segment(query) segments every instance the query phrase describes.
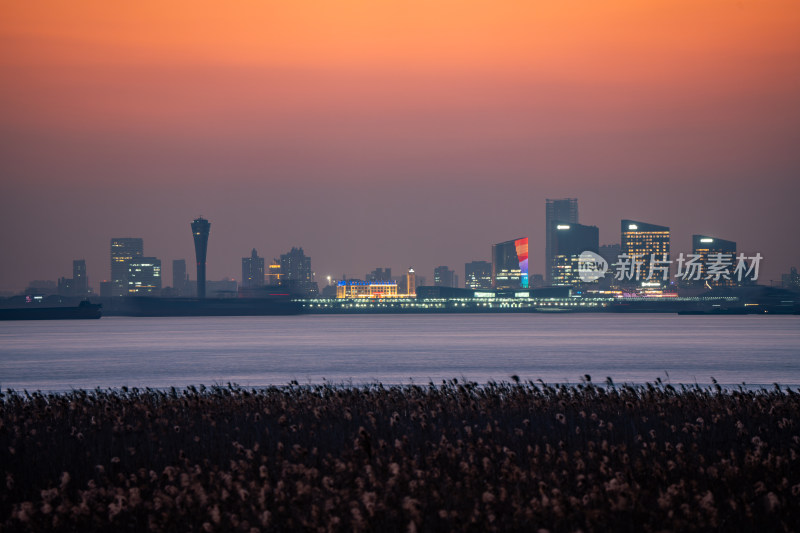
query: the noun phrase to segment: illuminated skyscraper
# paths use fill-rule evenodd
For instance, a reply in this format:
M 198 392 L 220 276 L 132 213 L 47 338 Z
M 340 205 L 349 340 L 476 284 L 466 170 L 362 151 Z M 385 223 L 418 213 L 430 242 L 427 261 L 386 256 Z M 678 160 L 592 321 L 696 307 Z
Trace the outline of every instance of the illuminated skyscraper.
M 639 273 L 638 281 L 660 282 L 663 286 L 669 278 L 669 264 L 662 261 L 669 261 L 670 247 L 670 231 L 669 227 L 629 220 L 621 220 L 621 254 L 627 254 L 638 266 Z M 637 282 L 636 275 L 630 277 L 630 281 Z M 653 272 L 652 279 L 648 280 L 652 266 Z M 658 262 L 651 264 L 653 257 Z M 662 265 L 666 269 L 659 269 Z
M 709 272 L 709 263 L 715 263 L 718 259 L 720 263 L 726 263 L 730 265 L 730 271 L 733 272 L 734 267 L 736 260 L 736 242 L 698 234 L 692 235 L 693 253 L 700 256 L 700 263 L 702 267 L 702 272 L 699 283 L 704 283 L 712 287 L 719 286 L 732 286 L 736 284 L 734 281 L 735 276 L 728 274 L 728 279 L 724 276 L 720 274 L 719 279 L 713 279 L 718 276 L 714 275 L 709 279 L 706 278 Z
M 210 229 L 210 222 L 200 216 L 191 223 L 196 254 L 197 270 L 197 294 L 198 298 L 205 298 L 206 294 L 206 266 L 207 246 Z
M 111 267 L 111 296 L 123 296 L 128 294 L 127 274 L 128 274 L 127 262 L 135 258 L 139 258 L 143 256 L 143 239 L 139 238 L 112 238 L 110 245 Z
M 467 288 L 474 289 L 492 289 L 492 264 L 486 261 L 473 261 L 465 264 L 465 284 Z
M 599 229 L 595 226 L 588 226 L 576 223 L 565 223 L 554 223 L 552 243 L 552 271 L 550 276 L 552 285 L 573 285 L 581 282 L 578 272 L 578 264 L 581 253 L 585 251 L 598 252 L 599 248 Z
M 546 239 L 545 262 L 545 279 L 548 283 L 552 283 L 552 270 L 553 254 L 552 245 L 555 227 L 559 223 L 569 224 L 574 223 L 578 223 L 578 206 L 576 198 L 566 198 L 562 199 L 546 199 Z
M 407 274 L 407 294 L 410 296 L 416 296 L 416 274 L 413 268 L 409 268 Z
M 253 249 L 250 257 L 246 257 L 242 258 L 242 286 L 245 288 L 254 288 L 263 287 L 265 279 L 264 258 L 258 257 L 256 249 Z
M 492 246 L 492 275 L 493 289 L 511 289 L 528 288 L 528 238 L 525 237 L 496 244 Z

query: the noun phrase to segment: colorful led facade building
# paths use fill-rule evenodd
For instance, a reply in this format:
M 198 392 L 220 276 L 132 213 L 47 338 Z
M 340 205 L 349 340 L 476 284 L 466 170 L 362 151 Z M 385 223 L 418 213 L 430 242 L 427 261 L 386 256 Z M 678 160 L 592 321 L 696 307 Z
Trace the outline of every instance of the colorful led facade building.
M 111 274 L 111 296 L 124 296 L 128 294 L 128 289 L 127 276 L 128 272 L 127 261 L 143 257 L 143 238 L 112 238 L 110 242 Z
M 578 204 L 576 198 L 566 198 L 562 199 L 546 199 L 546 219 L 545 223 L 546 233 L 545 268 L 545 279 L 548 283 L 552 282 L 551 275 L 552 269 L 553 251 L 552 247 L 554 235 L 553 228 L 557 223 L 569 224 L 578 223 Z
M 398 296 L 396 281 L 373 281 L 350 280 L 337 282 L 337 298 L 394 298 Z
M 528 238 L 525 237 L 492 245 L 492 281 L 494 289 L 511 289 L 528 288 Z
M 197 271 L 197 296 L 202 299 L 206 297 L 206 268 L 207 246 L 210 229 L 210 222 L 200 216 L 191 223 L 196 255 Z
M 736 242 L 709 236 L 696 234 L 692 236 L 693 254 L 700 256 L 699 262 L 701 266 L 701 271 L 700 282 L 712 287 L 723 286 L 733 286 L 737 284 L 734 280 L 734 276 L 729 275 L 728 278 L 721 275 L 718 280 L 713 274 L 708 280 L 709 264 L 719 260 L 730 264 L 732 273 L 736 257 Z
M 487 261 L 473 261 L 465 264 L 465 284 L 467 288 L 474 289 L 492 289 L 492 264 Z
M 553 228 L 552 252 L 551 281 L 553 286 L 564 286 L 582 283 L 578 273 L 578 265 L 580 256 L 584 251 L 599 252 L 599 229 L 595 226 L 590 226 L 574 223 L 556 223 Z
M 625 219 L 621 221 L 621 254 L 630 258 L 637 265 L 638 273 L 638 280 L 635 274 L 624 281 L 650 283 L 658 283 L 666 285 L 669 278 L 670 228 L 663 226 Z M 652 259 L 656 259 L 657 263 L 651 263 Z M 648 279 L 652 270 L 652 279 Z

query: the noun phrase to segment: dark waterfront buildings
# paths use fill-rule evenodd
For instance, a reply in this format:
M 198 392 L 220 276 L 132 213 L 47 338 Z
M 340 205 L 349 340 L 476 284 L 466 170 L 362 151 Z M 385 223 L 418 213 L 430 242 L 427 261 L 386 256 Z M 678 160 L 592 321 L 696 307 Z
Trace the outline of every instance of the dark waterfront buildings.
M 84 297 L 89 294 L 89 290 L 88 279 L 85 260 L 73 260 L 73 282 L 76 296 Z
M 378 267 L 364 277 L 367 282 L 375 282 L 382 281 L 387 282 L 392 280 L 391 268 L 387 267 L 383 268 Z
M 311 267 L 311 259 L 305 255 L 302 247 L 298 248 L 292 247 L 289 253 L 280 255 L 281 274 L 282 276 L 281 284 L 294 293 L 312 297 L 318 295 L 318 289 Z
M 576 223 L 554 223 L 551 246 L 552 256 L 552 266 L 551 279 L 552 285 L 562 286 L 567 285 L 574 285 L 582 282 L 578 274 L 578 264 L 581 253 L 587 250 L 598 254 L 599 248 L 599 229 L 595 226 L 589 226 Z
M 143 257 L 143 238 L 112 238 L 110 245 L 111 267 L 111 296 L 123 296 L 128 294 L 128 261 Z
M 198 298 L 205 298 L 206 294 L 206 266 L 207 246 L 210 229 L 210 222 L 200 216 L 191 223 L 196 254 L 197 270 L 197 294 Z
M 251 256 L 242 258 L 242 287 L 247 289 L 264 287 L 265 277 L 265 263 L 264 258 L 259 257 L 255 248 L 251 251 Z
M 551 284 L 552 280 L 551 274 L 552 272 L 553 249 L 552 249 L 554 225 L 560 222 L 565 224 L 578 223 L 578 204 L 576 198 L 565 198 L 563 199 L 546 199 L 546 219 L 545 223 L 546 233 L 545 268 L 545 281 Z
M 669 227 L 625 219 L 621 221 L 621 254 L 627 255 L 635 266 L 628 270 L 621 281 L 634 283 L 641 282 L 667 284 L 670 276 L 669 260 L 670 248 L 670 231 Z
M 127 264 L 127 294 L 134 296 L 159 296 L 162 287 L 161 268 L 161 261 L 154 257 L 140 257 L 128 261 Z
M 492 246 L 492 275 L 493 289 L 511 289 L 528 288 L 528 237 L 498 243 Z
M 186 261 L 182 258 L 177 260 L 173 260 L 172 265 L 173 284 L 172 286 L 173 290 L 177 296 L 189 296 L 191 291 L 187 291 L 188 287 L 188 277 L 186 265 Z
M 454 271 L 447 266 L 439 266 L 434 269 L 434 286 L 443 287 L 457 287 L 457 277 Z
M 465 264 L 465 284 L 466 288 L 475 289 L 492 289 L 492 264 L 487 261 L 473 261 Z

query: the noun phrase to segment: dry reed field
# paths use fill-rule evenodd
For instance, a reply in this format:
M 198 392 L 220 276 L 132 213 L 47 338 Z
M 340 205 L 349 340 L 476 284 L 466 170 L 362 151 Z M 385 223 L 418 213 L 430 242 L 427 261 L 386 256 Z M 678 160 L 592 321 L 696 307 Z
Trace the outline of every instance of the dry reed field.
M 588 376 L 580 386 L 558 386 L 519 382 L 478 384 L 454 379 L 441 384 L 390 386 L 302 385 L 249 389 L 234 385 L 167 390 L 134 389 L 81 391 L 59 394 L 5 392 L 0 399 L 0 531 L 541 531 L 800 531 L 800 396 L 790 389 L 751 390 L 670 386 L 659 382 L 642 386 L 593 385 Z

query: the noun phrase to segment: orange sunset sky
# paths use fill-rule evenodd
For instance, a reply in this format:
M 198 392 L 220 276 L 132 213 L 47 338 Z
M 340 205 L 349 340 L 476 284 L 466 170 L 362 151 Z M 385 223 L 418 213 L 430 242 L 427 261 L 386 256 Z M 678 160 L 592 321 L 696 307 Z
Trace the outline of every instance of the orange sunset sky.
M 491 243 L 526 235 L 531 238 L 531 273 L 543 272 L 545 197 L 578 197 L 581 223 L 599 225 L 602 243 L 619 242 L 619 219 L 630 218 L 671 226 L 673 251 L 689 251 L 692 233 L 705 233 L 737 241 L 741 250 L 763 253 L 765 282 L 800 264 L 797 200 L 800 196 L 800 8 L 798 0 L 542 1 L 175 1 L 0 1 L 0 192 L 2 196 L 0 290 L 20 290 L 31 280 L 71 277 L 71 260 L 85 257 L 92 286 L 109 276 L 108 243 L 111 237 L 144 237 L 146 255 L 161 257 L 169 286 L 173 259 L 194 257 L 188 222 L 201 213 L 211 220 L 208 278 L 240 277 L 240 260 L 254 247 L 268 259 L 303 245 L 321 282 L 326 275 L 360 277 L 379 265 L 400 271 L 412 265 L 430 278 L 436 265 L 450 265 L 463 279 L 463 262 L 488 258 Z

